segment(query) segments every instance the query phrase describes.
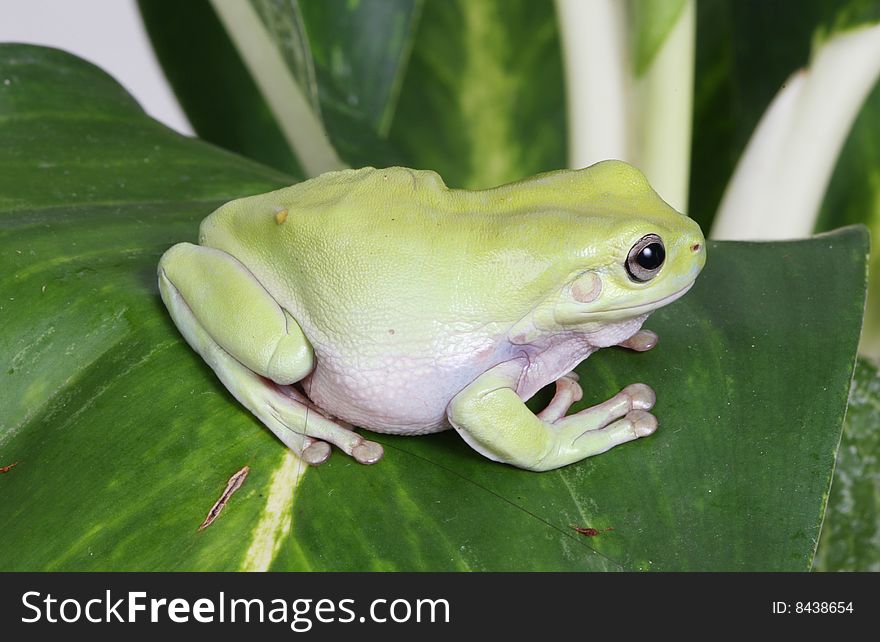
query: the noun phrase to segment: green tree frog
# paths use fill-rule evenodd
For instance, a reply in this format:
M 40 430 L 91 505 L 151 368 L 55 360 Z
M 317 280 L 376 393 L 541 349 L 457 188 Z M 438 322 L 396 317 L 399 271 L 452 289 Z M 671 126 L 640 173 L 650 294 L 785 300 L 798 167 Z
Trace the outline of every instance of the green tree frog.
M 490 459 L 531 470 L 552 470 L 654 432 L 659 424 L 650 412 L 656 398 L 650 387 L 636 382 L 605 402 L 566 416 L 583 392 L 572 369 L 599 348 L 617 345 L 640 351 L 654 346 L 657 335 L 640 329 L 649 313 L 688 292 L 706 261 L 705 241 L 698 225 L 663 202 L 636 168 L 619 161 L 606 161 L 581 170 L 558 170 L 492 189 L 473 191 L 448 188 L 436 173 L 396 167 L 335 171 L 287 188 L 226 203 L 201 222 L 199 244 L 177 243 L 162 256 L 158 270 L 161 295 L 184 339 L 204 358 L 230 392 L 285 444 L 312 465 L 326 461 L 332 443 L 364 465 L 382 458 L 383 448 L 352 430 L 352 425 L 379 432 L 416 435 L 454 428 L 472 448 Z M 523 404 L 541 388 L 555 381 L 555 397 L 536 415 Z

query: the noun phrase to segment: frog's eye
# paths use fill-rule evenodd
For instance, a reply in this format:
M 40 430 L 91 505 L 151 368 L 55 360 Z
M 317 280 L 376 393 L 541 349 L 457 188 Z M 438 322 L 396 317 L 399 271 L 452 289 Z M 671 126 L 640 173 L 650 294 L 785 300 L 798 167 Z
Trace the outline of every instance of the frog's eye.
M 657 273 L 662 266 L 665 258 L 665 250 L 662 239 L 655 234 L 648 234 L 640 239 L 630 250 L 625 265 L 627 273 L 632 280 L 638 282 L 645 282 L 651 280 Z

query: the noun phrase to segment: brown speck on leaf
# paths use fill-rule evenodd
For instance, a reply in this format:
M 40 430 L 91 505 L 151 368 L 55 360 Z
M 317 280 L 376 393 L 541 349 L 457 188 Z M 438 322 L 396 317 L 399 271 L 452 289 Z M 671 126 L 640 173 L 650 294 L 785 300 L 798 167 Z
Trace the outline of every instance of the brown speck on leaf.
M 20 462 L 16 461 L 11 464 L 4 466 L 0 467 L 0 474 L 3 474 L 8 472 L 12 469 L 16 467 Z
M 231 476 L 227 483 L 226 487 L 208 513 L 205 519 L 197 530 L 202 531 L 213 523 L 217 518 L 222 510 L 231 498 L 232 494 L 242 486 L 249 472 L 249 466 L 245 466 Z
M 388 331 L 390 335 L 394 335 L 395 334 L 395 330 L 393 329 L 389 329 Z
M 604 532 L 614 531 L 614 529 L 610 527 L 602 529 L 599 529 L 587 527 L 581 527 L 574 524 L 570 524 L 571 528 L 581 534 L 588 537 L 594 537 Z
M 276 223 L 279 225 L 283 224 L 287 220 L 289 212 L 287 208 L 280 210 L 276 212 L 275 217 Z

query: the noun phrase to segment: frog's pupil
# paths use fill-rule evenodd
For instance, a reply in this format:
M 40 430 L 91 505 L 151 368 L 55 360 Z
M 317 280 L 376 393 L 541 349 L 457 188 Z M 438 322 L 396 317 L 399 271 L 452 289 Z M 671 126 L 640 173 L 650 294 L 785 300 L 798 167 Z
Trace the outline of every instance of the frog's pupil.
M 636 259 L 637 263 L 643 268 L 647 270 L 655 270 L 661 266 L 665 257 L 665 251 L 662 244 L 654 242 L 646 246 L 637 254 Z

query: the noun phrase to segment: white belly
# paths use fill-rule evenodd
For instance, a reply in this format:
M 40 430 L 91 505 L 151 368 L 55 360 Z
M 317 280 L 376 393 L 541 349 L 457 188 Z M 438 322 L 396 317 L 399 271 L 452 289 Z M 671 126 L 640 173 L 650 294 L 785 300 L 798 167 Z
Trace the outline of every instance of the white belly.
M 380 355 L 339 355 L 315 345 L 316 369 L 302 383 L 303 389 L 312 401 L 331 415 L 357 426 L 378 432 L 416 435 L 441 431 L 450 428 L 446 415 L 446 409 L 451 399 L 478 376 L 490 368 L 510 358 L 509 344 L 485 340 L 481 348 L 451 351 L 438 355 L 403 356 L 394 354 Z
M 630 337 L 638 330 L 647 315 L 608 326 L 599 331 L 588 334 L 567 333 L 541 337 L 539 344 L 515 345 L 500 337 L 457 336 L 457 341 L 434 354 L 411 350 L 417 356 L 405 356 L 388 351 L 380 354 L 360 354 L 350 344 L 349 349 L 337 352 L 315 341 L 316 368 L 302 383 L 303 389 L 312 401 L 329 414 L 356 426 L 383 433 L 418 435 L 441 431 L 449 428 L 446 412 L 449 402 L 471 382 L 494 366 L 514 358 L 526 356 L 528 361 L 516 392 L 526 400 L 541 388 L 569 372 L 590 354 L 601 347 L 613 345 Z

